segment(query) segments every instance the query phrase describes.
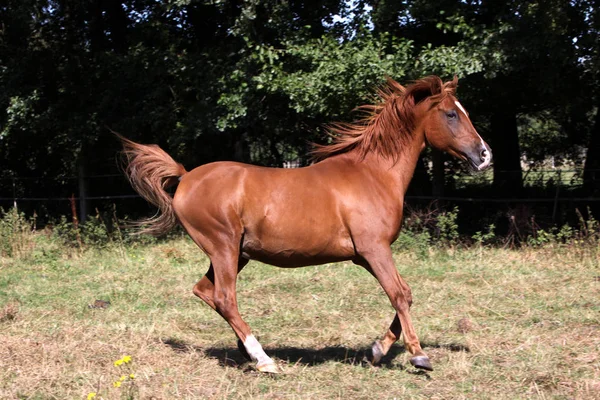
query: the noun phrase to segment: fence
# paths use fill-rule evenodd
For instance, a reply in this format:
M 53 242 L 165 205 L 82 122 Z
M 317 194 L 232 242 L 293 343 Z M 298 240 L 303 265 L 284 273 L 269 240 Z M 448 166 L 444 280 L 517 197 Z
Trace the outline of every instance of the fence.
M 132 189 L 123 174 L 105 174 L 84 177 L 90 192 L 84 196 L 80 196 L 79 187 L 80 177 L 74 176 L 49 178 L 45 177 L 20 177 L 0 178 L 0 206 L 8 207 L 13 206 L 18 208 L 25 204 L 49 204 L 54 202 L 85 201 L 118 201 L 141 198 Z M 529 197 L 503 197 L 454 195 L 450 196 L 410 195 L 404 197 L 409 201 L 444 201 L 456 203 L 552 203 L 556 204 L 568 202 L 587 203 L 596 203 L 600 201 L 600 197 L 588 196 L 573 196 L 573 190 L 583 186 L 583 170 L 579 169 L 565 170 L 553 169 L 551 170 L 531 170 L 523 172 L 523 182 L 525 187 L 543 187 L 547 189 L 543 196 Z M 493 178 L 492 172 L 474 175 L 458 174 L 446 174 L 446 185 L 454 188 L 453 192 L 458 192 L 462 189 L 471 186 L 491 186 Z M 39 195 L 43 192 L 47 195 Z

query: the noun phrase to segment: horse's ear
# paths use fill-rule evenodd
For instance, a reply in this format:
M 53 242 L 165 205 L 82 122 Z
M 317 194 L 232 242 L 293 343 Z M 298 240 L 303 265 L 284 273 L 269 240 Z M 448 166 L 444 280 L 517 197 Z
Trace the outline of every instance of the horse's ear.
M 443 84 L 440 78 L 436 76 L 429 76 L 415 82 L 410 88 L 410 97 L 412 97 L 415 105 L 419 103 L 427 98 L 441 93 L 443 89 Z
M 455 95 L 458 84 L 458 76 L 456 75 L 454 75 L 454 77 L 452 81 L 449 81 L 444 84 L 445 88 L 451 92 L 453 95 L 454 93 Z
M 439 97 L 439 95 L 443 94 L 447 84 L 444 84 L 442 80 L 437 76 L 429 76 L 416 81 L 406 88 L 405 98 L 408 100 L 409 104 L 416 105 L 428 98 L 434 96 Z
M 427 87 L 422 87 L 424 88 L 420 88 L 413 90 L 411 94 L 415 105 L 419 104 L 422 101 L 428 97 L 429 97 L 433 94 L 432 93 L 431 89 Z

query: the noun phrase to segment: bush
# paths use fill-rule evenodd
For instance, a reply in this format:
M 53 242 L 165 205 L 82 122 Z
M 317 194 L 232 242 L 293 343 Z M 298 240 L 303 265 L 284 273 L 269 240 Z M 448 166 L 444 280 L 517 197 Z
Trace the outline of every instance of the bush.
M 103 248 L 113 244 L 140 244 L 144 245 L 151 244 L 156 242 L 156 238 L 149 235 L 133 235 L 134 228 L 121 228 L 122 222 L 117 219 L 115 211 L 113 207 L 112 215 L 104 215 L 97 210 L 95 216 L 89 216 L 85 223 L 76 224 L 70 221 L 63 215 L 58 222 L 55 222 L 52 228 L 52 237 L 61 244 L 66 246 L 75 248 L 90 247 Z M 174 234 L 180 234 L 180 230 L 173 230 Z
M 459 239 L 459 234 L 457 220 L 459 209 L 455 206 L 452 211 L 424 210 L 407 209 L 406 215 L 403 222 L 403 227 L 398 238 L 393 246 L 395 250 L 410 250 L 416 252 L 420 258 L 427 258 L 429 254 L 429 250 L 431 246 L 442 247 L 450 247 L 456 245 Z
M 458 242 L 459 234 L 457 221 L 458 213 L 458 208 L 456 205 L 452 211 L 443 211 L 436 216 L 436 223 L 435 225 L 437 234 L 438 244 L 442 246 L 453 246 Z
M 34 244 L 33 236 L 32 234 L 35 230 L 35 216 L 29 219 L 25 217 L 24 213 L 19 213 L 16 207 L 4 212 L 4 209 L 0 208 L 0 255 L 4 257 L 17 257 L 21 255 L 32 248 Z
M 600 238 L 600 225 L 593 215 L 588 207 L 587 214 L 587 218 L 578 210 L 576 210 L 579 220 L 579 226 L 575 228 L 565 224 L 560 228 L 554 227 L 547 229 L 535 229 L 532 234 L 527 237 L 526 244 L 535 247 L 541 247 L 549 245 L 597 245 Z
M 483 231 L 478 231 L 471 237 L 475 242 L 480 247 L 487 243 L 491 241 L 496 238 L 495 231 L 495 225 L 491 223 L 488 227 L 487 232 L 485 233 L 481 232 Z

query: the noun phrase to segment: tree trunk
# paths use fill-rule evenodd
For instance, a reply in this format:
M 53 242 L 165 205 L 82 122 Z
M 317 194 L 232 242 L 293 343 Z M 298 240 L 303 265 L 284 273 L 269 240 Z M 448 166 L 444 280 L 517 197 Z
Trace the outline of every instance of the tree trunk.
M 598 108 L 595 119 L 594 125 L 592 129 L 588 147 L 586 154 L 586 158 L 584 166 L 583 178 L 584 182 L 584 188 L 589 194 L 600 191 L 600 103 Z
M 523 186 L 521 166 L 521 156 L 518 139 L 517 120 L 516 110 L 505 106 L 502 106 L 493 112 L 491 119 L 491 135 L 493 139 L 492 151 L 494 156 L 494 186 L 497 192 L 506 195 L 516 195 L 522 190 Z

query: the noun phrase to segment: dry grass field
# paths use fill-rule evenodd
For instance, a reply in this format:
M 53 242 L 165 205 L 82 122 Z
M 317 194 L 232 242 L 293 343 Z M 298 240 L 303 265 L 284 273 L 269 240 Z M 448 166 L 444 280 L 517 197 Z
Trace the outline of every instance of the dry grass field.
M 427 373 L 412 368 L 401 344 L 396 345 L 380 366 L 374 368 L 362 359 L 373 341 L 384 333 L 393 317 L 392 307 L 374 279 L 360 268 L 348 263 L 287 270 L 252 262 L 241 274 L 238 285 L 241 312 L 269 354 L 279 362 L 284 373 L 274 376 L 257 373 L 239 354 L 233 333 L 225 321 L 192 294 L 191 288 L 207 269 L 207 259 L 185 237 L 151 245 L 127 245 L 115 243 L 104 248 L 69 249 L 41 233 L 27 239 L 14 255 L 0 258 L 0 398 L 5 399 L 339 399 L 600 399 L 600 273 L 598 245 L 548 246 L 515 250 L 482 247 L 437 249 L 418 255 L 408 249 L 395 252 L 398 269 L 413 289 L 412 316 L 425 351 L 430 355 L 435 371 Z

